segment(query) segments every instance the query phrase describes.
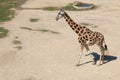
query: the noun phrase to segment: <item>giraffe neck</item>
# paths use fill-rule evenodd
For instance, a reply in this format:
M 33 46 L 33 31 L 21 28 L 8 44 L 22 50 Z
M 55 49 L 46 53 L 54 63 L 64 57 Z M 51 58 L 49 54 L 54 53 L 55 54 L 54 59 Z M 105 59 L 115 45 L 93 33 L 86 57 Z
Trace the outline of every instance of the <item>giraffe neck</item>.
M 65 16 L 64 17 L 66 21 L 66 23 L 67 21 L 69 25 L 72 29 L 72 30 L 78 34 L 80 32 L 77 30 L 80 30 L 80 26 L 74 22 L 66 12 L 65 11 Z

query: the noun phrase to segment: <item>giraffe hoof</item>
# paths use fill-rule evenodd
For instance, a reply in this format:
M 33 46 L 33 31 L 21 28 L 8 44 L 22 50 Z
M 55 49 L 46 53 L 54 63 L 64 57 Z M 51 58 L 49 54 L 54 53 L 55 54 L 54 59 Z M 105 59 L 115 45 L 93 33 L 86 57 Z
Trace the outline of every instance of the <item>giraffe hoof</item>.
M 97 66 L 101 66 L 104 62 L 102 61 L 98 61 L 97 64 Z
M 100 63 L 98 64 L 97 65 L 97 66 L 101 66 L 103 64 Z
M 101 66 L 101 64 L 97 64 L 97 66 Z
M 76 64 L 77 67 L 81 65 L 80 64 Z
M 93 65 L 97 64 L 93 61 L 92 64 Z

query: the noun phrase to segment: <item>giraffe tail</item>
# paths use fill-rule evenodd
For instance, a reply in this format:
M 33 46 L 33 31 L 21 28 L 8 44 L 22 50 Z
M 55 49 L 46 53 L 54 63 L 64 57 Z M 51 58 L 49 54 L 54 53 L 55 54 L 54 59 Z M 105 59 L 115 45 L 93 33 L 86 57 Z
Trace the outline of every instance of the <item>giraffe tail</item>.
M 105 55 L 108 55 L 109 53 L 108 48 L 105 42 L 105 41 L 104 39 L 104 43 Z
M 105 43 L 104 47 L 107 52 L 108 50 L 108 48 L 106 44 Z

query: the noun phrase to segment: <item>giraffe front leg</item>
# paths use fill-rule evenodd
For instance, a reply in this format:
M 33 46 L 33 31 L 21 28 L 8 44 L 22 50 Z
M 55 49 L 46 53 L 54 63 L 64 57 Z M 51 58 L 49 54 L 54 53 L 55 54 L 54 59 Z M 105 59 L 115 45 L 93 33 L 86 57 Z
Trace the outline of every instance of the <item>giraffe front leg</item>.
M 81 57 L 83 53 L 80 53 L 79 59 L 78 62 L 76 66 L 80 66 L 81 58 Z
M 80 53 L 78 62 L 76 66 L 80 66 L 81 59 L 83 52 L 84 47 L 85 46 L 81 45 L 81 53 Z
M 98 65 L 99 66 L 103 64 L 103 55 L 100 55 L 100 57 Z
M 92 65 L 95 65 L 97 63 L 94 61 L 94 57 L 91 52 L 92 51 L 88 51 L 89 55 L 90 53 L 91 62 L 92 60 Z

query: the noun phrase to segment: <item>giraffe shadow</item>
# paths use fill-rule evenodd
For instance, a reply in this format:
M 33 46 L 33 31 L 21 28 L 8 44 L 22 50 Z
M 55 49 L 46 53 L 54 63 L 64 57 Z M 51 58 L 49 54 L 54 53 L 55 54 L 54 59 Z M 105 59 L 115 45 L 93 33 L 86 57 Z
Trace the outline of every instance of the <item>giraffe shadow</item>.
M 116 56 L 106 55 L 108 56 L 104 56 L 104 63 L 102 64 L 105 64 L 109 62 L 117 59 L 117 57 Z M 94 52 L 88 55 L 85 56 L 88 56 L 93 55 L 95 64 L 97 63 L 98 60 L 99 62 L 100 55 L 98 53 Z M 82 63 L 76 66 L 80 66 L 90 63 L 92 63 L 92 61 L 86 61 L 88 62 Z
M 106 55 L 104 56 L 104 60 L 103 64 L 105 64 L 109 62 L 117 59 L 117 57 L 116 56 Z M 94 53 L 90 53 L 93 55 L 95 63 L 100 59 L 100 55 L 95 52 L 92 52 Z

